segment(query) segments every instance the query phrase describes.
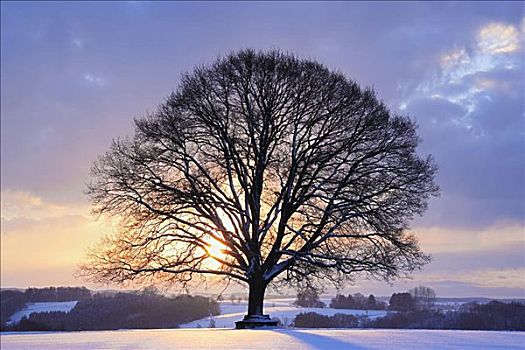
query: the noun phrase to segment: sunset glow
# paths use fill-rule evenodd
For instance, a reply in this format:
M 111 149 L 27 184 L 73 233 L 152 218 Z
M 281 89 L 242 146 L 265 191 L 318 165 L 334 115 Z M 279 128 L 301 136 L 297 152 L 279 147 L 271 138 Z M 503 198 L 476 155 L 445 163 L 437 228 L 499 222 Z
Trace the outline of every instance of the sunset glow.
M 222 263 L 218 260 L 225 260 L 226 256 L 223 251 L 226 247 L 220 242 L 212 238 L 206 240 L 208 244 L 206 248 L 207 253 L 210 255 L 206 260 L 205 263 L 209 268 L 214 269 L 221 269 Z
M 216 2 L 1 2 L 1 16 L 1 286 L 19 288 L 62 285 L 101 287 L 75 278 L 75 272 L 84 253 L 102 237 L 118 230 L 106 217 L 94 218 L 90 201 L 84 194 L 93 162 L 106 152 L 113 138 L 124 139 L 134 133 L 133 119 L 150 114 L 180 85 L 182 74 L 228 53 L 244 48 L 267 50 L 278 48 L 306 59 L 313 58 L 365 86 L 372 86 L 392 114 L 408 115 L 418 123 L 417 134 L 423 139 L 417 154 L 432 154 L 439 168 L 436 181 L 441 188 L 440 198 L 432 198 L 424 215 L 411 221 L 410 232 L 417 236 L 422 250 L 434 259 L 410 280 L 395 281 L 391 284 L 358 278 L 350 290 L 373 292 L 380 295 L 422 284 L 433 287 L 439 296 L 525 297 L 525 134 L 523 93 L 525 89 L 524 2 L 509 2 L 500 7 L 497 2 Z M 201 264 L 218 271 L 224 267 L 220 260 L 228 260 L 221 231 L 238 232 L 240 224 L 218 209 L 219 223 L 204 222 L 213 234 L 202 236 L 206 246 L 197 248 L 195 254 L 208 255 Z M 269 197 L 276 196 L 269 183 L 284 181 L 275 174 L 264 190 Z M 270 209 L 265 203 L 261 210 L 265 215 Z M 175 246 L 164 252 L 174 254 Z

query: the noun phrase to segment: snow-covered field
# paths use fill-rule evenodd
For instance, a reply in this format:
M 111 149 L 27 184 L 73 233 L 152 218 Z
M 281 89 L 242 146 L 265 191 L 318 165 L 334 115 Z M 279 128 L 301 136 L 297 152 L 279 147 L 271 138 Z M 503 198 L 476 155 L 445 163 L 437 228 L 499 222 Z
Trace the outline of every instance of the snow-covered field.
M 376 310 L 363 310 L 343 309 L 321 308 L 300 308 L 292 305 L 294 299 L 287 298 L 283 299 L 270 299 L 264 302 L 264 313 L 269 315 L 273 318 L 279 318 L 283 324 L 290 324 L 298 313 L 313 312 L 329 316 L 339 313 L 350 314 L 358 316 L 365 315 L 372 318 L 385 316 L 386 311 Z M 211 317 L 215 323 L 215 327 L 220 328 L 234 328 L 235 322 L 241 320 L 247 312 L 247 302 L 236 303 L 232 303 L 228 301 L 220 301 L 221 315 Z M 180 328 L 207 328 L 210 324 L 210 318 L 206 317 L 180 326 Z
M 70 312 L 76 305 L 79 301 L 69 301 L 65 302 L 41 302 L 29 303 L 22 309 L 18 311 L 10 317 L 8 324 L 17 323 L 25 316 L 28 317 L 33 313 L 58 311 L 65 312 Z
M 339 330 L 317 330 L 291 329 L 257 330 L 193 329 L 175 329 L 173 330 L 140 330 L 52 333 L 13 333 L 0 335 L 1 350 L 27 350 L 31 349 L 76 350 L 122 349 L 131 350 L 153 349 L 160 350 L 168 349 L 239 350 L 243 349 L 266 350 L 323 350 L 375 350 L 382 349 L 431 350 L 438 349 L 449 350 L 470 349 L 474 350 L 487 349 L 525 349 L 525 332 L 463 331 L 435 330 L 373 330 L 367 329 Z

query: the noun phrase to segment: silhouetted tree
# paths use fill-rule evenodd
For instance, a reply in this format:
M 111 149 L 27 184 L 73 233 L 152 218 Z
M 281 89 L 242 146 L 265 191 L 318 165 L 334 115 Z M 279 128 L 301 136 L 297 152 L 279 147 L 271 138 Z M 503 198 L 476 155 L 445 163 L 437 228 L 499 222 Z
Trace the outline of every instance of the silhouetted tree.
M 358 292 L 359 293 L 355 293 L 352 298 L 355 304 L 360 306 L 362 308 L 366 308 L 367 300 L 367 299 L 363 294 Z
M 298 291 L 296 301 L 293 303 L 297 306 L 304 307 L 321 308 L 325 307 L 325 304 L 319 300 L 319 295 L 316 289 L 312 288 L 306 288 Z
M 414 288 L 409 291 L 413 298 L 417 308 L 421 310 L 424 309 L 431 309 L 434 305 L 435 300 L 436 298 L 436 294 L 432 288 L 424 286 L 419 286 Z
M 343 309 L 348 309 L 352 308 L 353 305 L 351 306 L 346 297 L 342 294 L 336 294 L 336 296 L 331 300 L 330 305 L 329 303 L 330 308 Z
M 424 212 L 429 197 L 438 193 L 434 180 L 436 167 L 430 157 L 422 158 L 415 152 L 419 142 L 415 122 L 407 117 L 391 113 L 371 89 L 363 89 L 340 73 L 330 71 L 321 64 L 276 51 L 262 52 L 243 50 L 183 76 L 180 87 L 153 113 L 135 121 L 135 134 L 132 138 L 115 140 L 110 149 L 92 168 L 93 179 L 87 191 L 92 200 L 95 213 L 120 218 L 120 229 L 93 249 L 80 271 L 96 282 L 161 281 L 185 284 L 195 276 L 215 275 L 249 284 L 248 315 L 261 315 L 265 290 L 270 283 L 325 279 L 338 283 L 354 278 L 357 272 L 390 279 L 420 267 L 429 260 L 419 249 L 416 238 L 407 232 L 409 220 Z
M 376 299 L 374 295 L 372 294 L 370 294 L 367 300 L 367 308 L 370 309 L 376 309 L 377 305 Z
M 390 306 L 389 308 L 392 310 L 399 311 L 411 311 L 415 309 L 416 307 L 415 301 L 411 294 L 406 292 L 404 293 L 394 293 L 391 297 L 389 302 Z
M 347 299 L 346 297 L 347 303 L 349 306 L 349 308 L 355 308 L 357 305 L 356 301 L 355 301 L 353 296 L 350 294 L 348 294 Z

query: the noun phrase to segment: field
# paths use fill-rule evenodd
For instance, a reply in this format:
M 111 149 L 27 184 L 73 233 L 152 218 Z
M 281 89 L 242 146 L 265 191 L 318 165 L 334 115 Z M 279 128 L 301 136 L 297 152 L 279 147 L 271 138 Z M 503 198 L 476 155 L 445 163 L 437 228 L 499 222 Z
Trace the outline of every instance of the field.
M 358 316 L 366 316 L 370 318 L 385 316 L 386 311 L 380 310 L 363 310 L 343 309 L 321 308 L 301 308 L 293 306 L 294 298 L 284 298 L 280 299 L 270 299 L 265 302 L 264 307 L 264 312 L 273 318 L 277 318 L 284 324 L 289 325 L 298 313 L 315 312 L 324 315 L 330 316 L 339 313 L 350 314 Z M 247 303 L 244 301 L 239 303 L 235 302 L 223 301 L 220 303 L 221 311 L 221 315 L 212 317 L 216 328 L 234 328 L 235 322 L 241 320 L 247 312 Z M 181 326 L 180 328 L 204 328 L 209 327 L 211 318 L 207 317 Z M 321 300 L 328 305 L 330 301 L 328 298 Z
M 350 350 L 405 349 L 409 350 L 458 349 L 508 349 L 524 349 L 525 333 L 521 332 L 415 330 L 317 330 L 289 329 L 257 330 L 196 329 L 177 329 L 173 330 L 137 330 L 53 333 L 20 333 L 2 334 L 0 338 L 1 348 L 7 350 L 51 349 L 56 350 L 143 349 L 154 349 L 158 350 L 173 349 L 237 350 L 245 349 L 270 350 L 276 349 L 287 350 L 318 350 L 322 349 L 333 350 L 341 349 Z
M 370 350 L 377 349 L 424 349 L 428 350 L 441 349 L 525 349 L 525 332 L 467 331 L 435 330 L 392 330 L 360 329 L 295 329 L 233 330 L 234 322 L 241 319 L 246 312 L 246 302 L 221 301 L 220 303 L 222 314 L 217 316 L 208 317 L 182 325 L 180 329 L 130 330 L 79 332 L 13 332 L 0 335 L 1 350 L 57 349 L 73 350 L 124 349 L 129 350 L 154 349 L 158 350 L 171 349 L 195 349 L 224 350 L 251 349 L 314 350 L 327 349 L 331 350 L 344 349 Z M 265 304 L 265 312 L 287 324 L 291 322 L 298 313 L 311 311 L 326 315 L 342 313 L 371 317 L 382 317 L 386 311 L 370 310 L 340 310 L 328 308 L 299 308 L 292 305 L 294 298 L 268 299 Z M 33 311 L 65 310 L 74 306 L 66 303 L 35 303 L 20 311 L 14 319 Z M 213 323 L 216 329 L 208 328 Z M 329 300 L 322 300 L 328 304 Z

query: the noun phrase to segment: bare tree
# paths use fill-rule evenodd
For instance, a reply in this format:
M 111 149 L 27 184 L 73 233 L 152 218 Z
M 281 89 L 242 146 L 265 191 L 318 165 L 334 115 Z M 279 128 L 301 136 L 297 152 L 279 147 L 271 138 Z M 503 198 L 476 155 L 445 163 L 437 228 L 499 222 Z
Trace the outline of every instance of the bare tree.
M 436 298 L 436 293 L 432 288 L 424 286 L 419 286 L 410 290 L 409 293 L 413 296 L 417 309 L 431 309 L 434 305 Z
M 371 89 L 363 89 L 340 73 L 331 72 L 321 64 L 276 51 L 262 52 L 243 50 L 183 76 L 180 87 L 153 113 L 135 121 L 136 131 L 133 138 L 114 141 L 110 150 L 95 163 L 92 169 L 93 181 L 87 188 L 96 213 L 120 218 L 121 229 L 92 250 L 81 271 L 95 281 L 120 283 L 153 279 L 185 284 L 195 276 L 215 275 L 249 284 L 248 316 L 262 316 L 265 290 L 270 283 L 302 282 L 325 278 L 337 283 L 352 279 L 360 272 L 388 280 L 419 268 L 429 260 L 419 249 L 416 238 L 407 232 L 409 220 L 425 211 L 427 199 L 438 191 L 434 181 L 436 167 L 430 157 L 422 158 L 415 153 L 418 142 L 415 123 L 407 117 L 392 114 Z

